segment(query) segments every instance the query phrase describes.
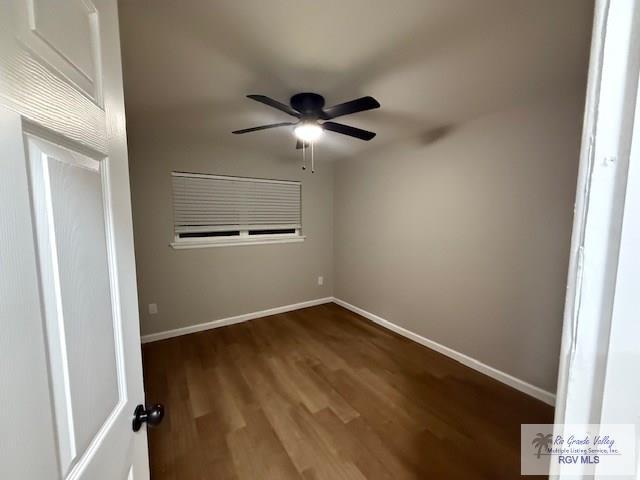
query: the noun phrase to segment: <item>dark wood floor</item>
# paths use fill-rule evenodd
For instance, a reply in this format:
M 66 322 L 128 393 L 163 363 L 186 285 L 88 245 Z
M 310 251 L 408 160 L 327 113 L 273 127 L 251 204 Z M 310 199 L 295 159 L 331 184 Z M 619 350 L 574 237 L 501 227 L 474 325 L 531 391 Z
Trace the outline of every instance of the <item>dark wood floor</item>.
M 149 431 L 151 467 L 153 480 L 224 479 L 492 479 L 519 478 L 520 423 L 552 423 L 553 410 L 548 406 L 426 348 L 394 334 L 332 303 L 227 327 L 145 345 L 143 349 L 147 400 L 164 402 L 168 413 L 162 425 Z

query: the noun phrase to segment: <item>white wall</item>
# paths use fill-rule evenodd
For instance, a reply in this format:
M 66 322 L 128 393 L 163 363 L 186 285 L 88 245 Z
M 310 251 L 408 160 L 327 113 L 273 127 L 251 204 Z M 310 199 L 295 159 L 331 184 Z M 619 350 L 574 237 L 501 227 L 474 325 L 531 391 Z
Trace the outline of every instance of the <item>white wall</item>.
M 172 135 L 171 129 L 155 131 L 154 136 L 135 127 L 129 128 L 130 148 L 129 152 L 141 326 L 141 333 L 145 335 L 332 295 L 333 199 L 333 171 L 331 163 L 322 163 L 315 174 L 302 172 L 298 161 L 270 156 L 261 152 L 223 148 L 214 144 L 184 142 L 182 138 Z M 173 240 L 172 196 L 170 174 L 171 170 L 296 180 L 302 181 L 304 242 L 253 246 L 237 246 L 182 250 L 173 250 L 168 243 Z M 159 311 L 157 315 L 148 315 L 148 303 L 157 303 Z M 324 275 L 324 286 L 318 286 L 316 278 Z
M 335 296 L 401 326 L 548 391 L 555 391 L 565 286 L 584 97 L 579 90 L 572 96 L 547 99 L 484 116 L 442 132 L 438 138 L 418 138 L 337 163 L 335 174 L 335 233 L 334 244 Z

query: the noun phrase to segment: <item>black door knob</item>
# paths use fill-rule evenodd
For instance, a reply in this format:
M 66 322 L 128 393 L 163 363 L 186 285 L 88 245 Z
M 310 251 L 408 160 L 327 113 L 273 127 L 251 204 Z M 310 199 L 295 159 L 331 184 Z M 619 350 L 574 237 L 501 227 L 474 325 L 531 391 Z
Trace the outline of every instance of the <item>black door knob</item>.
M 157 404 L 147 409 L 141 404 L 136 407 L 132 424 L 133 430 L 135 432 L 139 431 L 143 423 L 146 423 L 151 426 L 157 426 L 162 420 L 164 416 L 164 406 L 160 404 Z

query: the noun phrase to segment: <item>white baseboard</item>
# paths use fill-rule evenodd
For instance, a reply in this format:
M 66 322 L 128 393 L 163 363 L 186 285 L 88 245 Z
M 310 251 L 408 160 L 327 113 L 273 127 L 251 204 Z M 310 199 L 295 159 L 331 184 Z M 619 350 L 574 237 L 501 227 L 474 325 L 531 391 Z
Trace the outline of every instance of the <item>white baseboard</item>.
M 475 359 L 408 330 L 365 310 L 342 300 L 334 297 L 333 302 L 366 318 L 383 327 L 395 332 L 424 346 L 436 351 L 492 378 L 510 386 L 541 401 L 552 406 L 555 406 L 555 395 L 536 386 L 481 362 Z
M 289 305 L 277 307 L 260 311 L 225 318 L 203 323 L 142 336 L 141 341 L 143 344 L 188 334 L 235 324 L 240 323 L 259 318 L 323 304 L 333 302 L 333 297 L 326 297 L 324 298 L 316 299 Z

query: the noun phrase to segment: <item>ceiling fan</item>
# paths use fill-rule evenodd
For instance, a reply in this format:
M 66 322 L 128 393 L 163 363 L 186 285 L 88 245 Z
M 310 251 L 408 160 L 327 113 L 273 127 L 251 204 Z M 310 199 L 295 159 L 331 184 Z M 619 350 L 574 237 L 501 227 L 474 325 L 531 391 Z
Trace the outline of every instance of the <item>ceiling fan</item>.
M 375 133 L 347 125 L 330 121 L 338 117 L 369 110 L 379 108 L 379 102 L 369 95 L 324 109 L 325 101 L 324 97 L 318 94 L 305 92 L 292 96 L 288 105 L 263 95 L 246 95 L 251 99 L 282 111 L 298 119 L 294 122 L 283 122 L 233 131 L 234 134 L 242 134 L 267 129 L 288 126 L 295 126 L 294 131 L 297 140 L 296 149 L 305 148 L 319 138 L 325 130 L 368 141 L 375 137 Z

